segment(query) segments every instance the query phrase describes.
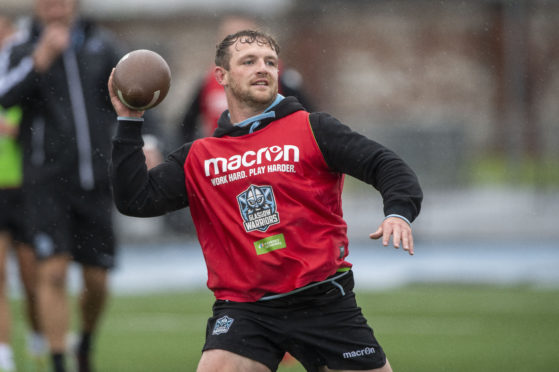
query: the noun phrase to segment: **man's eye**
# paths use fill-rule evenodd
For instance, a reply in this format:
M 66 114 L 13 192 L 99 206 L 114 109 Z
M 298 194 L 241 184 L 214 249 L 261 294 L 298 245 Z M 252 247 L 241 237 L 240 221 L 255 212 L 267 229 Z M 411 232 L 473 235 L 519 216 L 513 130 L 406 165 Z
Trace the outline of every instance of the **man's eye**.
M 247 60 L 246 62 L 245 60 L 243 64 L 248 65 L 253 64 L 253 61 L 251 60 Z
M 269 61 L 267 62 L 268 66 L 276 67 L 274 66 L 276 66 L 276 62 L 274 61 Z

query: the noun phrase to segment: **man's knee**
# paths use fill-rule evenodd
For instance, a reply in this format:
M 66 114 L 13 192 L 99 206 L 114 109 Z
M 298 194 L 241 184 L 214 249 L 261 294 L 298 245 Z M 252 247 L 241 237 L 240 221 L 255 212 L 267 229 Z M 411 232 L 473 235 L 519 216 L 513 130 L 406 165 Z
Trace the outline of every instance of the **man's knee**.
M 38 275 L 38 282 L 39 286 L 48 286 L 52 288 L 56 288 L 61 289 L 65 288 L 66 284 L 67 273 L 68 263 L 68 259 L 64 257 L 60 256 L 47 259 L 41 262 L 39 266 Z

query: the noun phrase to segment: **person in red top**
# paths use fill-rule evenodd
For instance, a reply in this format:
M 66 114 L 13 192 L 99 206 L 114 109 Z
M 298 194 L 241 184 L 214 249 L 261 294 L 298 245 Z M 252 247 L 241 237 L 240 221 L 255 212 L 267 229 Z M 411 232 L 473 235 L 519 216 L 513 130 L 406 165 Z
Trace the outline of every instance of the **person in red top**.
M 267 372 L 276 370 L 285 352 L 289 352 L 309 371 L 392 371 L 385 354 L 355 300 L 352 266 L 346 259 L 349 252 L 346 223 L 343 219 L 341 202 L 344 174 L 348 174 L 375 187 L 383 197 L 385 218 L 371 237 L 414 254 L 414 245 L 411 224 L 420 212 L 422 191 L 415 173 L 392 151 L 378 143 L 353 131 L 326 113 L 309 113 L 295 97 L 285 97 L 278 93 L 278 62 L 279 46 L 271 36 L 257 31 L 244 30 L 228 36 L 219 44 L 216 52 L 214 77 L 225 90 L 228 108 L 220 117 L 218 127 L 213 136 L 186 143 L 168 157 L 166 161 L 148 171 L 142 151 L 142 112 L 125 108 L 111 90 L 111 100 L 118 116 L 118 129 L 113 141 L 111 173 L 115 204 L 121 213 L 134 216 L 156 216 L 189 206 L 207 266 L 209 287 L 216 297 L 212 315 L 207 324 L 206 339 L 197 371 Z M 107 85 L 112 87 L 112 74 Z

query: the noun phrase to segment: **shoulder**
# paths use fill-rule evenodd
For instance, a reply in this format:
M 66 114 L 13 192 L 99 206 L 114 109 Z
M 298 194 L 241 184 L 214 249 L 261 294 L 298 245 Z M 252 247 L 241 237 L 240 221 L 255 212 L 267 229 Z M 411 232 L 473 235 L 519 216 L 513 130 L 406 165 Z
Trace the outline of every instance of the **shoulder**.
M 0 53 L 4 55 L 8 54 L 15 55 L 25 55 L 30 53 L 33 49 L 33 45 L 34 41 L 31 36 L 31 31 L 26 28 L 22 28 L 9 38 L 0 49 Z
M 183 164 L 185 161 L 195 141 L 194 142 L 190 142 L 182 145 L 178 148 L 170 153 L 168 157 L 171 160 L 179 164 Z
M 322 112 L 314 112 L 309 114 L 309 120 L 313 131 L 344 131 L 349 130 L 349 127 L 340 122 L 337 118 L 328 113 Z

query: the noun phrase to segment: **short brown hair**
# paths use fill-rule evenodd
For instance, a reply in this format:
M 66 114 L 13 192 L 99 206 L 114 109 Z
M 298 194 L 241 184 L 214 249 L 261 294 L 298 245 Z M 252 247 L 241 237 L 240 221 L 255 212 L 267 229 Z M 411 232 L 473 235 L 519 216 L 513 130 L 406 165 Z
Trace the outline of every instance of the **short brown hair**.
M 259 46 L 267 45 L 279 55 L 280 47 L 273 37 L 265 33 L 254 30 L 243 30 L 233 34 L 229 35 L 218 44 L 216 48 L 215 65 L 229 70 L 230 66 L 231 53 L 229 51 L 229 47 L 233 45 L 237 42 L 251 44 L 256 42 Z

